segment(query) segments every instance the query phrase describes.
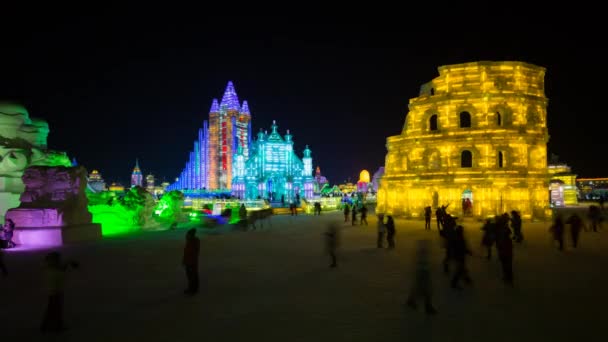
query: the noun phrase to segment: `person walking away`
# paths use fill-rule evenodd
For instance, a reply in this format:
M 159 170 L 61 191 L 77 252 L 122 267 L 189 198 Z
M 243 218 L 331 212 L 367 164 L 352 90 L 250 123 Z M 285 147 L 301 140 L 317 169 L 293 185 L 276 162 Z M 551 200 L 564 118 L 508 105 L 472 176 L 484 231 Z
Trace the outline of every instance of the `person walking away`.
M 556 240 L 559 244 L 559 250 L 563 252 L 563 246 L 564 224 L 561 217 L 562 216 L 558 216 L 555 221 L 553 225 L 551 226 L 550 230 L 553 235 L 555 241 Z
M 503 281 L 508 285 L 513 285 L 513 273 L 512 269 L 513 253 L 513 242 L 511 238 L 509 230 L 504 230 L 498 233 L 496 243 L 500 262 L 501 262 L 503 273 Z
M 511 227 L 513 230 L 514 235 L 514 239 L 517 243 L 521 243 L 523 241 L 522 226 L 522 220 L 520 215 L 518 211 L 513 210 L 511 213 Z
M 407 300 L 406 304 L 414 310 L 417 308 L 417 300 L 421 297 L 424 301 L 426 313 L 430 315 L 436 314 L 437 312 L 432 304 L 432 287 L 430 267 L 430 240 L 419 240 L 417 243 L 415 262 L 416 262 L 415 271 L 414 282 Z
M 76 269 L 80 266 L 76 261 L 67 262 L 63 262 L 60 252 L 50 252 L 45 257 L 45 269 L 48 294 L 48 302 L 41 326 L 41 332 L 53 332 L 57 333 L 67 330 L 63 318 L 64 296 L 65 280 L 67 271 L 71 268 Z
M 350 215 L 350 207 L 348 203 L 346 201 L 344 204 L 344 212 L 343 210 L 344 216 L 344 221 L 345 223 L 348 222 Z
M 442 230 L 443 228 L 443 217 L 442 208 L 440 207 L 438 207 L 435 212 L 437 223 L 437 228 L 438 230 Z
M 443 229 L 439 230 L 439 234 L 443 240 L 443 246 L 445 249 L 445 254 L 443 264 L 444 273 L 449 274 L 449 264 L 453 257 L 453 250 L 454 242 L 453 244 L 456 223 L 454 218 L 450 215 L 445 215 L 444 220 Z
M 388 248 L 390 249 L 394 249 L 395 247 L 395 242 L 394 237 L 396 232 L 393 218 L 390 214 L 387 217 L 386 227 L 387 233 L 387 238 Z
M 584 227 L 584 223 L 580 216 L 575 213 L 576 214 L 571 215 L 565 223 L 570 224 L 570 230 L 573 247 L 576 248 L 578 244 L 580 231 L 585 228 Z
M 491 261 L 491 254 L 492 248 L 496 240 L 496 225 L 491 219 L 487 219 L 484 224 L 484 226 L 480 229 L 483 231 L 482 244 L 487 250 L 487 254 L 486 258 Z
M 326 250 L 331 259 L 330 269 L 337 267 L 337 258 L 336 254 L 338 243 L 338 230 L 335 224 L 331 223 L 328 227 L 327 231 L 325 233 L 325 238 Z
M 432 209 L 430 206 L 426 206 L 424 210 L 425 222 L 425 230 L 430 230 L 431 228 L 431 219 Z
M 352 209 L 351 207 L 352 226 L 356 225 L 357 217 L 357 210 L 356 205 L 353 205 Z
M 594 205 L 591 205 L 588 210 L 588 216 L 591 222 L 591 228 L 593 232 L 597 232 L 600 224 L 601 218 L 601 211 L 599 207 Z
M 385 231 L 385 226 L 383 221 L 384 217 L 384 215 L 382 214 L 378 214 L 377 231 L 378 234 L 377 239 L 377 248 L 383 248 L 383 244 Z
M 361 226 L 364 222 L 366 226 L 368 225 L 367 218 L 367 214 L 368 210 L 366 206 L 364 204 L 361 209 L 361 215 L 360 222 Z
M 193 228 L 186 233 L 186 241 L 183 253 L 182 265 L 184 266 L 188 283 L 188 287 L 184 292 L 184 294 L 193 295 L 197 293 L 199 289 L 198 261 L 200 252 L 200 241 L 198 237 L 196 237 L 196 230 Z
M 454 230 L 453 248 L 452 246 L 453 256 L 453 260 L 455 261 L 457 269 L 451 281 L 451 287 L 455 289 L 463 289 L 458 285 L 460 278 L 463 278 L 467 284 L 470 284 L 472 281 L 468 273 L 466 266 L 466 256 L 472 254 L 468 247 L 464 238 L 463 227 L 459 225 Z

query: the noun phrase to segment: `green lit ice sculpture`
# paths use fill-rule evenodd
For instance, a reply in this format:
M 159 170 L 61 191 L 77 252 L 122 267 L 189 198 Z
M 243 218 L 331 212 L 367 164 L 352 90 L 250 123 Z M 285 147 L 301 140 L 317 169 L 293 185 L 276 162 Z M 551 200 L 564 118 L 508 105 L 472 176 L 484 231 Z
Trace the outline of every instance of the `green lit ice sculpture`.
M 71 166 L 70 160 L 64 152 L 51 151 L 47 149 L 47 139 L 49 132 L 48 124 L 42 120 L 30 118 L 28 111 L 22 106 L 14 103 L 0 102 L 0 220 L 4 220 L 5 213 L 10 208 L 18 207 L 20 203 L 19 198 L 25 187 L 22 180 L 22 176 L 25 169 L 30 166 Z

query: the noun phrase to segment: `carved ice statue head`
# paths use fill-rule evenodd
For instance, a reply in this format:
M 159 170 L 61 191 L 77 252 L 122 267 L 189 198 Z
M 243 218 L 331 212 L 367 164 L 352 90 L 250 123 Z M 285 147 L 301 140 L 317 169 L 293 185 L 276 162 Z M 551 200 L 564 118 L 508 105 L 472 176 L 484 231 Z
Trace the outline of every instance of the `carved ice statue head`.
M 28 164 L 27 151 L 23 149 L 19 148 L 10 148 L 0 145 L 0 176 L 19 177 L 21 173 L 25 168 Z
M 60 167 L 34 166 L 26 169 L 22 178 L 25 185 L 25 190 L 21 197 L 22 205 L 30 207 L 56 207 L 60 206 L 67 201 L 77 200 L 84 195 L 84 190 L 86 171 L 83 167 Z

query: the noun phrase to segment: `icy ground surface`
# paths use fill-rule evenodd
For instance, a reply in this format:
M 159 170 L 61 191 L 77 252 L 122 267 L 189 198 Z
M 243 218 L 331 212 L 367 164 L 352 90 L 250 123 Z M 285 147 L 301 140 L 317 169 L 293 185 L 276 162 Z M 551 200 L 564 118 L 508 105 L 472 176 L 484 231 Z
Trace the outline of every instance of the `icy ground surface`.
M 516 287 L 510 288 L 502 285 L 498 260 L 484 260 L 479 245 L 481 224 L 472 220 L 464 221 L 468 241 L 475 254 L 468 262 L 474 284 L 460 292 L 449 289 L 449 278 L 443 274 L 440 265 L 443 256 L 434 222 L 432 232 L 424 231 L 422 221 L 396 220 L 396 250 L 375 249 L 376 219 L 371 215 L 368 226 L 342 226 L 338 269 L 329 269 L 323 246 L 322 233 L 329 221 L 342 221 L 341 213 L 326 213 L 321 216 L 272 217 L 272 226 L 255 231 L 207 234 L 201 236 L 201 293 L 195 297 L 184 297 L 185 277 L 180 264 L 185 230 L 152 232 L 106 239 L 100 242 L 63 247 L 63 255 L 80 260 L 81 269 L 70 273 L 67 282 L 65 316 L 69 330 L 61 336 L 43 336 L 38 331 L 46 300 L 41 268 L 44 251 L 16 251 L 4 254 L 11 275 L 0 279 L 0 336 L 3 341 L 263 341 L 602 341 L 608 336 L 608 232 L 582 232 L 579 250 L 573 250 L 568 237 L 566 252 L 557 251 L 547 233 L 549 223 L 524 223 L 525 243 L 516 246 L 514 266 Z M 403 307 L 411 282 L 414 241 L 426 238 L 433 239 L 433 261 L 434 303 L 439 313 L 433 317 Z

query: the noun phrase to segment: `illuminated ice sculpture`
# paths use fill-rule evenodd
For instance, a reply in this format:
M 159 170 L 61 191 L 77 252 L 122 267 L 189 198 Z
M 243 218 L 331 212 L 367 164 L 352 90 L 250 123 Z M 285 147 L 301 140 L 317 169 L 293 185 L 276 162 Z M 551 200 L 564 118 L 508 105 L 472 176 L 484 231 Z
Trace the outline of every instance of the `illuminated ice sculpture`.
M 34 118 L 30 118 L 29 113 L 23 106 L 14 103 L 0 102 L 0 221 L 4 216 L 7 209 L 19 206 L 19 196 L 24 190 L 24 185 L 21 178 L 25 169 L 29 166 L 35 165 L 58 166 L 70 166 L 71 162 L 65 153 L 47 149 L 47 139 L 49 132 L 48 124 L 42 120 Z
M 448 209 L 460 216 L 463 202 L 468 198 L 472 203 L 472 214 L 481 218 L 518 209 L 525 218 L 545 218 L 548 213 L 548 197 L 547 144 L 549 137 L 547 127 L 547 99 L 544 92 L 545 68 L 522 62 L 505 62 L 483 61 L 438 67 L 440 76 L 421 86 L 419 97 L 410 99 L 409 110 L 401 135 L 387 138 L 387 151 L 384 176 L 380 180 L 377 211 L 413 217 L 421 216 L 426 206 L 450 205 Z
M 255 141 L 251 145 L 250 157 L 247 159 L 240 148 L 234 158 L 234 175 L 232 185 L 232 194 L 243 199 L 265 198 L 276 201 L 282 198 L 287 202 L 296 200 L 296 194 L 301 198 L 313 198 L 314 177 L 313 179 L 311 150 L 306 145 L 302 160 L 294 153 L 292 135 L 287 131 L 283 138 L 278 132 L 276 122 L 273 121 L 270 135 L 260 130 Z
M 209 115 L 209 121 L 204 121 L 203 127 L 199 129 L 198 136 L 184 169 L 175 183 L 168 186 L 166 190 L 225 190 L 231 187 L 233 174 L 232 167 L 233 163 L 232 159 L 238 148 L 242 149 L 244 157 L 248 157 L 249 153 L 251 126 L 251 115 L 247 101 L 243 101 L 241 105 L 232 82 L 229 82 L 219 105 L 217 99 L 213 99 Z
M 9 209 L 5 217 L 12 220 L 16 227 L 13 240 L 19 245 L 28 246 L 59 246 L 66 242 L 96 239 L 101 238 L 101 225 L 92 222 L 92 217 L 87 207 L 88 201 L 85 192 L 87 184 L 87 175 L 83 166 L 69 167 L 59 167 L 33 166 L 26 169 L 23 176 L 25 190 L 19 199 L 21 203 L 18 208 Z

